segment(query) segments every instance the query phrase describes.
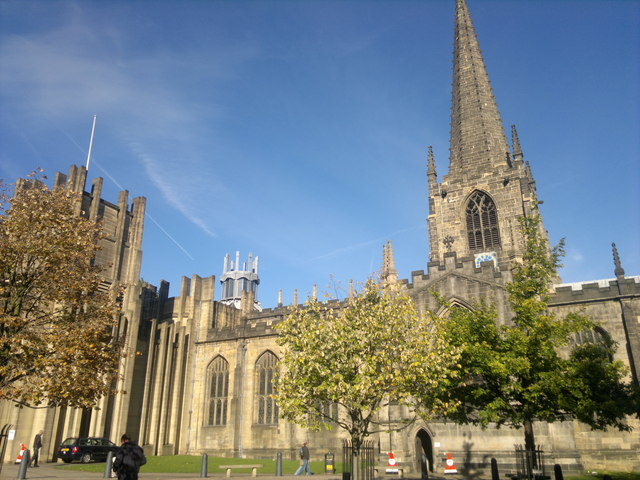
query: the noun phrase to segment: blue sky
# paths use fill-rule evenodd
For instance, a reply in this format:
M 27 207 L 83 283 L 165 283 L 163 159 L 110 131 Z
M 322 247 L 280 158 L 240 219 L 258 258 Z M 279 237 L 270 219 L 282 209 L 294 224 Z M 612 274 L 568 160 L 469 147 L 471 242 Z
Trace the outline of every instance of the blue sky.
M 331 277 L 344 288 L 350 278 L 360 282 L 380 267 L 382 244 L 391 239 L 400 278 L 426 268 L 428 258 L 426 152 L 433 145 L 439 179 L 447 172 L 448 156 L 454 0 L 335 1 L 166 1 L 58 1 L 0 0 L 0 178 L 10 182 L 41 166 L 48 175 L 85 163 L 93 114 L 98 115 L 89 177 L 105 177 L 104 198 L 115 202 L 120 188 L 147 199 L 142 277 L 157 285 L 162 278 L 172 282 L 171 295 L 177 295 L 181 275 L 220 276 L 225 253 L 260 256 L 260 299 L 265 307 L 275 306 L 279 288 L 288 304 L 296 287 L 302 300 L 316 283 L 320 292 L 331 289 Z M 567 252 L 561 276 L 567 282 L 614 277 L 610 242 L 616 241 L 627 275 L 640 275 L 640 1 L 629 0 L 468 0 L 505 128 L 516 123 L 525 158 L 532 165 L 545 225 L 553 242 L 566 236 Z

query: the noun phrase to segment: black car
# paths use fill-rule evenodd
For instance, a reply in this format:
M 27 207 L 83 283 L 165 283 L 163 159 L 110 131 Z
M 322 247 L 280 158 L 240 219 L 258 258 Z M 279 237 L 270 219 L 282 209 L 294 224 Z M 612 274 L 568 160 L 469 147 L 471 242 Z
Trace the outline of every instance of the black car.
M 116 453 L 119 447 L 112 442 L 105 438 L 91 437 L 71 437 L 63 441 L 58 448 L 56 456 L 66 463 L 77 460 L 83 463 L 88 463 L 92 461 L 106 461 L 107 456 L 109 451 Z

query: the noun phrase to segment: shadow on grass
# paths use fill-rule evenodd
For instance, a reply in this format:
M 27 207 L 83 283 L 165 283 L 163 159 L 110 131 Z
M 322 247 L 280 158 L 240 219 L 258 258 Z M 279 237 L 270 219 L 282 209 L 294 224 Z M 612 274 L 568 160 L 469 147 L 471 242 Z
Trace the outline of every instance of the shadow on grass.
M 154 473 L 199 473 L 201 468 L 202 456 L 176 455 L 174 456 L 148 456 L 146 465 L 141 468 L 141 472 Z M 224 473 L 224 470 L 218 467 L 222 465 L 263 464 L 262 468 L 258 469 L 258 474 L 275 474 L 275 459 L 246 459 L 208 456 L 208 473 Z M 105 462 L 99 463 L 59 465 L 58 468 L 92 472 L 102 472 L 105 468 Z M 291 476 L 299 466 L 299 460 L 282 460 L 282 474 Z M 311 461 L 311 471 L 316 474 L 324 473 L 324 463 L 320 461 Z M 342 472 L 342 466 L 340 462 L 336 462 L 336 473 Z M 238 473 L 243 474 L 245 470 L 239 469 Z M 251 469 L 247 468 L 246 473 L 250 473 Z

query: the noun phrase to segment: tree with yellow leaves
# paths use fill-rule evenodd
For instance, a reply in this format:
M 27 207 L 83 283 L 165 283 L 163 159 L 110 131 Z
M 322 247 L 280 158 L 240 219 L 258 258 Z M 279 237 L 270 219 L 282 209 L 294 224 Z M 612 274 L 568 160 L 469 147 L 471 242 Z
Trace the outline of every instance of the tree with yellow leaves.
M 356 455 L 367 436 L 378 431 L 385 431 L 389 427 L 378 420 L 378 413 L 390 399 L 399 404 L 413 405 L 411 392 L 432 393 L 433 403 L 422 403 L 420 413 L 425 417 L 446 412 L 451 406 L 438 400 L 455 375 L 456 351 L 445 342 L 442 321 L 433 315 L 420 315 L 413 302 L 397 285 L 385 285 L 369 280 L 363 292 L 340 303 L 321 303 L 311 298 L 304 307 L 296 307 L 277 328 L 280 334 L 278 342 L 283 348 L 279 375 L 276 381 L 277 400 L 281 415 L 287 419 L 312 429 L 329 428 L 336 424 L 349 433 Z M 337 417 L 331 412 L 330 405 L 338 405 Z
M 102 396 L 109 392 L 117 371 L 121 350 L 119 343 L 113 339 L 113 327 L 119 310 L 116 299 L 117 292 L 100 289 L 100 268 L 93 264 L 101 231 L 100 225 L 78 214 L 76 208 L 80 199 L 77 194 L 63 188 L 48 189 L 39 174 L 32 174 L 28 181 L 19 183 L 12 197 L 8 196 L 8 185 L 3 185 L 0 194 L 0 398 L 28 406 L 47 405 L 66 405 L 76 407 L 91 407 Z

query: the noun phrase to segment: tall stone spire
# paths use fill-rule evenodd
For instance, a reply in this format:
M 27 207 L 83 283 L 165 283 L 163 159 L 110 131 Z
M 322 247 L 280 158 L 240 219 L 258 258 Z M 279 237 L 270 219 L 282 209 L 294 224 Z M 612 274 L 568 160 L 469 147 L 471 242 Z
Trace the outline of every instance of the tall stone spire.
M 473 24 L 465 0 L 456 0 L 454 50 L 450 151 L 450 171 L 463 170 L 471 175 L 480 175 L 496 166 L 507 163 L 507 154 L 509 150 L 501 120 L 493 94 Z
M 381 275 L 383 282 L 388 284 L 397 282 L 397 272 L 395 268 L 395 264 L 394 260 L 393 249 L 390 239 L 386 244 L 383 245 L 383 258 L 382 273 Z
M 456 0 L 452 91 L 450 154 L 449 170 L 438 183 L 431 151 L 427 162 L 429 197 L 428 233 L 429 234 L 429 262 L 445 262 L 447 254 L 455 253 L 458 258 L 473 258 L 479 264 L 491 257 L 496 264 L 505 265 L 522 257 L 524 242 L 519 228 L 518 217 L 539 214 L 535 183 L 528 165 L 524 160 L 517 132 L 513 127 L 513 158 L 493 94 L 473 23 L 465 0 Z

